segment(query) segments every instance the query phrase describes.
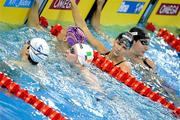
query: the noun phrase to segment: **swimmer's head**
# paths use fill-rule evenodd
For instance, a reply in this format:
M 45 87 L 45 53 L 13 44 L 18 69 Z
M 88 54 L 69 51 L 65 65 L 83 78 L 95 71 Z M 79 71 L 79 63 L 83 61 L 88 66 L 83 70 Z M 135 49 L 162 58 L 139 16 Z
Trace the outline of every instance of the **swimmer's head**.
M 146 32 L 142 29 L 137 27 L 132 27 L 134 28 L 131 28 L 129 32 L 134 35 L 133 36 L 132 46 L 130 50 L 132 52 L 129 52 L 136 56 L 144 56 L 144 53 L 148 50 L 148 46 L 150 42 L 150 38 Z
M 78 43 L 74 45 L 69 49 L 69 52 L 67 56 L 67 59 L 70 60 L 70 59 L 73 60 L 71 59 L 72 57 L 74 61 L 72 62 L 77 62 L 81 64 L 82 65 L 86 65 L 90 64 L 94 57 L 93 50 L 89 45 L 85 44 L 78 44 Z
M 29 45 L 27 49 L 29 49 L 29 55 L 28 60 L 33 64 L 38 64 L 38 63 L 47 59 L 49 54 L 49 47 L 47 43 L 44 39 L 40 38 L 34 38 L 27 42 L 28 46 Z
M 85 43 L 87 43 L 87 39 L 82 29 L 76 26 L 72 27 L 70 27 L 67 29 L 67 33 L 66 38 L 69 46 L 72 46 L 76 44 L 77 43 L 82 43 L 80 44 Z
M 119 35 L 116 39 L 118 42 L 120 46 L 122 44 L 126 46 L 123 46 L 127 49 L 131 49 L 130 48 L 132 44 L 133 39 L 133 35 L 129 32 L 125 32 L 120 34 Z
M 145 31 L 140 28 L 136 27 L 134 27 L 129 30 L 129 31 L 133 36 L 133 41 L 137 41 L 141 39 L 148 39 L 149 41 L 150 38 Z

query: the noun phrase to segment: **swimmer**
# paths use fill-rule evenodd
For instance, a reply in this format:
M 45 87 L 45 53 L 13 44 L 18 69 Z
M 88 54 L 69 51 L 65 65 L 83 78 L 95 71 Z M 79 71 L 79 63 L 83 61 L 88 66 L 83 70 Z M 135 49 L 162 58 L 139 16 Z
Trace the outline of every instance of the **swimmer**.
M 71 0 L 71 7 L 74 20 L 77 26 L 81 28 L 84 32 L 84 33 L 87 38 L 88 42 L 98 50 L 98 52 L 99 52 L 106 56 L 105 57 L 114 62 L 114 64 L 118 66 L 125 72 L 131 73 L 131 66 L 128 61 L 127 63 L 125 56 L 124 58 L 125 52 L 128 48 L 129 50 L 128 44 L 125 44 L 129 41 L 124 42 L 124 41 L 120 39 L 123 38 L 121 34 L 120 34 L 114 42 L 114 43 L 113 47 L 111 51 L 108 51 L 103 44 L 92 35 L 87 26 L 85 22 L 82 18 L 81 16 L 78 8 L 74 1 L 75 0 Z
M 148 50 L 148 46 L 150 41 L 150 38 L 145 31 L 140 28 L 136 27 L 134 27 L 130 29 L 129 32 L 133 34 L 132 37 L 132 43 L 131 47 L 128 52 L 128 58 L 130 58 L 133 63 L 136 64 L 140 64 L 145 67 L 149 69 L 153 69 L 153 70 L 155 69 L 155 65 L 153 61 L 148 58 L 144 56 L 144 53 Z
M 20 66 L 25 66 L 29 65 L 34 66 L 39 65 L 37 64 L 47 59 L 49 54 L 49 47 L 47 43 L 44 39 L 40 38 L 33 38 L 33 39 L 26 41 L 24 45 L 23 46 L 23 47 L 20 52 L 21 60 L 22 61 L 15 61 L 14 63 L 18 64 Z
M 74 44 L 71 48 L 66 51 L 66 59 L 71 65 L 77 67 L 75 68 L 79 68 L 81 76 L 82 74 L 86 81 L 86 82 L 90 87 L 90 88 L 95 90 L 99 92 L 102 92 L 102 90 L 99 84 L 98 85 L 98 80 L 96 76 L 91 73 L 88 68 L 91 63 L 92 59 L 93 61 L 94 55 L 93 50 L 89 45 L 85 44 L 77 43 L 78 44 Z

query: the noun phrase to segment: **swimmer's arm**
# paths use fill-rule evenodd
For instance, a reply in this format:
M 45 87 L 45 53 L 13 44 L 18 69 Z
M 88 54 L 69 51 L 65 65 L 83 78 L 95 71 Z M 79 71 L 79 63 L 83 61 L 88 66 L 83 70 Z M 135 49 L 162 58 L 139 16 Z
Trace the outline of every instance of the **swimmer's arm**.
M 99 4 L 101 4 L 100 6 L 98 5 L 97 6 L 96 10 L 93 14 L 91 21 L 91 24 L 94 29 L 96 32 L 96 33 L 100 35 L 105 39 L 112 44 L 113 44 L 114 38 L 113 38 L 109 36 L 101 30 L 100 26 L 100 22 L 101 14 L 103 6 L 101 6 L 105 3 L 102 4 L 101 3 L 101 0 L 99 0 L 100 3 Z M 98 0 L 96 2 L 98 3 Z
M 107 51 L 107 50 L 102 43 L 97 40 L 91 33 L 88 28 L 85 22 L 82 18 L 80 14 L 80 12 L 75 2 L 73 1 L 75 0 L 71 0 L 71 5 L 72 13 L 75 24 L 83 30 L 85 34 L 88 39 L 88 42 L 92 45 L 100 52 Z
M 102 92 L 102 90 L 98 82 L 98 78 L 86 68 L 83 68 L 83 71 L 81 68 L 81 73 L 82 73 L 84 78 L 85 78 L 87 84 L 90 85 L 90 88 L 97 91 Z
M 34 27 L 38 29 L 40 29 L 41 28 L 39 24 L 39 16 L 38 12 L 39 6 L 39 0 L 35 0 L 33 5 L 29 13 L 28 18 L 27 25 L 30 27 Z
M 101 32 L 100 25 L 101 12 L 103 7 L 101 3 L 100 7 L 98 4 L 98 0 L 96 0 L 96 4 L 97 4 L 96 10 L 95 10 L 91 19 L 91 24 L 95 31 L 97 32 Z M 100 1 L 101 0 L 99 0 L 99 1 Z M 103 2 L 103 4 L 104 4 L 104 3 Z

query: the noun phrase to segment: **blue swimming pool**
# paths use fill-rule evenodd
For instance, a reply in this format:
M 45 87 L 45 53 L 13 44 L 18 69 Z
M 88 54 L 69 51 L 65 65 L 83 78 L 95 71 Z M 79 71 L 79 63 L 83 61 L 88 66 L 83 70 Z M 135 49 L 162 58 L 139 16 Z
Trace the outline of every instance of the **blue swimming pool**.
M 166 109 L 162 105 L 155 103 L 149 99 L 138 94 L 123 84 L 111 77 L 94 66 L 88 68 L 92 73 L 98 77 L 98 79 L 95 84 L 100 85 L 101 93 L 97 90 L 92 89 L 92 85 L 85 80 L 82 74 L 80 74 L 78 69 L 74 68 L 68 64 L 60 51 L 57 47 L 58 43 L 52 40 L 53 38 L 45 32 L 37 31 L 34 29 L 30 29 L 26 27 L 22 27 L 8 32 L 0 32 L 0 71 L 6 73 L 16 82 L 22 86 L 20 87 L 27 89 L 31 93 L 37 96 L 47 104 L 63 114 L 65 116 L 73 120 L 144 120 L 176 120 L 176 118 L 172 115 L 170 110 Z M 150 50 L 145 54 L 157 63 L 157 72 L 166 82 L 166 83 L 172 87 L 176 94 L 180 96 L 180 78 L 179 73 L 180 69 L 179 64 L 180 62 L 177 53 L 173 50 L 161 40 L 153 38 L 150 45 Z M 47 40 L 51 48 L 50 57 L 47 62 L 41 64 L 42 71 L 30 70 L 29 69 L 25 70 L 11 64 L 9 60 L 16 60 L 20 59 L 18 51 L 20 50 L 25 40 L 33 38 L 34 37 L 41 37 Z M 48 119 L 31 106 L 7 92 L 5 89 L 1 89 L 0 94 L 0 119 L 9 120 L 21 120 L 27 119 L 40 120 L 44 120 Z M 108 48 L 110 45 L 98 36 Z

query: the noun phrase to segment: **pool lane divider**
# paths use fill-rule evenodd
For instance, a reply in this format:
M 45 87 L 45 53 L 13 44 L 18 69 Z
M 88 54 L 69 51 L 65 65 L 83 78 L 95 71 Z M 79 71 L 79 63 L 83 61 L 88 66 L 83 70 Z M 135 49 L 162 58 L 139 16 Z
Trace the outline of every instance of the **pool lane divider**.
M 157 102 L 161 104 L 165 107 L 172 111 L 173 113 L 176 117 L 180 117 L 180 108 L 175 106 L 173 102 L 169 101 L 163 96 L 162 96 L 157 92 L 152 91 L 152 89 L 148 86 L 146 85 L 142 82 L 138 80 L 133 76 L 127 73 L 122 71 L 119 67 L 116 66 L 115 67 L 113 62 L 107 59 L 102 55 L 101 55 L 96 51 L 94 51 L 94 58 L 92 62 L 93 64 L 103 71 L 107 73 L 113 77 L 118 81 L 123 83 L 129 87 L 136 92 L 143 96 L 150 98 L 152 101 Z
M 158 37 L 161 37 L 164 41 L 178 52 L 180 52 L 180 38 L 177 38 L 174 34 L 170 32 L 165 28 L 161 28 L 157 31 L 156 32 L 156 27 L 151 23 L 147 23 L 146 27 L 145 28 L 150 31 L 155 33 Z
M 11 93 L 17 97 L 21 99 L 25 102 L 31 105 L 43 114 L 48 117 L 52 120 L 66 120 L 66 118 L 60 113 L 54 109 L 44 103 L 44 102 L 37 98 L 37 96 L 30 94 L 26 89 L 22 89 L 17 83 L 13 82 L 13 80 L 5 75 L 4 73 L 0 72 L 0 86 L 3 88 L 5 88 Z
M 159 31 L 157 32 L 157 36 L 160 37 L 162 37 L 164 41 L 178 52 L 180 52 L 180 38 L 176 38 L 174 34 L 170 32 L 165 28 L 163 28 L 159 29 Z

